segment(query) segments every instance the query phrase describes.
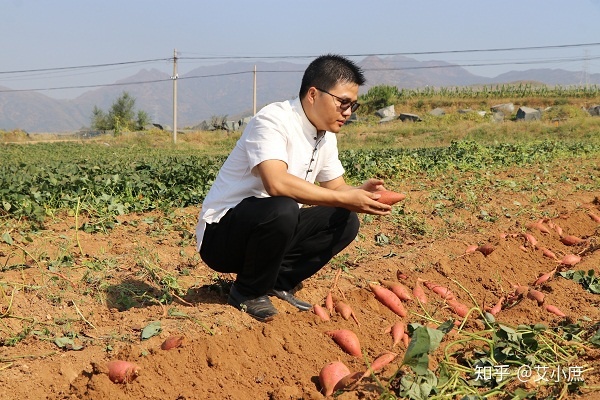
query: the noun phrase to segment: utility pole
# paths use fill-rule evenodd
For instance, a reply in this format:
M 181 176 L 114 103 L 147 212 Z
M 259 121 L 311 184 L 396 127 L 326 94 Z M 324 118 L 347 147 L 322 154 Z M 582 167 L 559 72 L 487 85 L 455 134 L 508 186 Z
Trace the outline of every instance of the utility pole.
M 177 81 L 178 77 L 177 70 L 177 52 L 174 48 L 173 65 L 173 76 L 170 77 L 173 81 L 173 142 L 176 143 L 177 141 Z
M 254 69 L 253 86 L 253 115 L 257 114 L 256 113 L 256 78 L 257 72 L 256 65 L 254 65 Z

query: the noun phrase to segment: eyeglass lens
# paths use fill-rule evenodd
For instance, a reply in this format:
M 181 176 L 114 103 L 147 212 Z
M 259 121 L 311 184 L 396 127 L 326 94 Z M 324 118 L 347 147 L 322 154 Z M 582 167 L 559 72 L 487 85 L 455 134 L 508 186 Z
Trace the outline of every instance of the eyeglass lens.
M 351 100 L 341 98 L 327 91 L 323 90 L 319 88 L 315 88 L 318 90 L 324 93 L 328 94 L 339 101 L 340 103 L 339 107 L 344 111 L 350 108 L 352 112 L 354 112 L 359 108 L 360 104 L 361 103 L 349 101 Z

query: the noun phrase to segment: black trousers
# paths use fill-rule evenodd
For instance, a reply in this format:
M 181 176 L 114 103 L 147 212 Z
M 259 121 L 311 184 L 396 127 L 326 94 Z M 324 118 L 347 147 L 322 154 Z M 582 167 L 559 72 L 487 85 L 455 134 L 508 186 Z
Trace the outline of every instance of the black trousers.
M 217 223 L 207 224 L 200 252 L 201 258 L 212 269 L 219 272 L 237 273 L 235 284 L 241 295 L 256 296 L 264 295 L 269 289 L 291 290 L 304 280 L 318 272 L 331 258 L 348 246 L 356 237 L 359 227 L 359 219 L 355 213 L 343 208 L 319 206 L 300 208 L 295 200 L 287 197 L 276 197 L 260 198 L 250 197 L 245 199 L 232 209 Z

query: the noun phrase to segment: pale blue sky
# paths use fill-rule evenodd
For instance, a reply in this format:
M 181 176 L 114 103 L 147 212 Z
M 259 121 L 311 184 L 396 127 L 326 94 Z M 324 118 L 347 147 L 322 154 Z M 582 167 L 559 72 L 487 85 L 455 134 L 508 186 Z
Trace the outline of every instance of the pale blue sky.
M 185 0 L 1 0 L 2 33 L 0 40 L 0 85 L 13 89 L 25 89 L 107 84 L 132 75 L 142 68 L 155 68 L 168 73 L 172 73 L 172 63 L 168 61 L 176 47 L 181 58 L 178 71 L 182 74 L 210 62 L 201 60 L 186 60 L 185 57 L 251 57 L 274 57 L 307 56 L 287 61 L 305 64 L 313 57 L 328 52 L 349 55 L 432 52 L 555 46 L 600 43 L 600 0 L 506 0 L 502 1 L 464 0 L 447 1 L 417 0 L 330 1 L 324 0 L 217 0 L 211 1 Z M 421 60 L 443 60 L 459 64 L 487 64 L 498 62 L 507 65 L 467 67 L 472 73 L 492 77 L 507 71 L 534 68 L 553 68 L 600 73 L 600 45 L 546 49 L 413 55 L 406 55 Z M 18 73 L 7 72 L 115 63 L 156 59 L 160 61 L 88 69 Z M 79 94 L 83 90 L 47 90 L 42 92 L 50 97 L 67 98 Z

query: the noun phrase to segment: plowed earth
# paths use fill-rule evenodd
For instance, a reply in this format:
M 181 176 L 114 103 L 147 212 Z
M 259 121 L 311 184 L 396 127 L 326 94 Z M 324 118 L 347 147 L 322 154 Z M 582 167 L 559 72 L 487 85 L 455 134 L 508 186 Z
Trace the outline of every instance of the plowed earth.
M 329 290 L 351 306 L 359 323 L 335 313 L 325 323 L 311 312 L 299 312 L 286 303 L 272 299 L 280 314 L 270 323 L 261 323 L 226 304 L 227 290 L 234 276 L 214 274 L 196 255 L 193 232 L 199 207 L 180 209 L 166 215 L 160 212 L 121 216 L 113 229 L 92 234 L 74 228 L 86 221 L 85 216 L 62 216 L 48 219 L 41 231 L 27 232 L 24 222 L 2 225 L 2 232 L 9 232 L 15 243 L 1 242 L 0 331 L 0 399 L 323 399 L 318 377 L 320 369 L 330 361 L 340 360 L 352 371 L 362 371 L 378 355 L 391 349 L 400 356 L 376 374 L 379 382 L 369 376 L 351 390 L 338 394 L 341 399 L 376 399 L 401 364 L 405 348 L 402 343 L 392 349 L 392 338 L 386 331 L 396 320 L 426 324 L 425 311 L 439 322 L 457 317 L 439 296 L 428 290 L 429 301 L 422 307 L 414 301 L 404 303 L 410 314 L 402 319 L 376 300 L 368 285 L 381 279 L 398 281 L 398 270 L 407 276 L 402 282 L 412 288 L 419 277 L 448 287 L 468 306 L 492 307 L 501 296 L 514 292 L 513 284 L 529 285 L 544 272 L 569 269 L 541 252 L 541 246 L 553 251 L 559 259 L 567 254 L 579 254 L 582 260 L 573 268 L 600 273 L 600 225 L 588 213 L 600 214 L 599 193 L 579 190 L 586 182 L 566 182 L 547 190 L 543 199 L 526 192 L 490 191 L 481 201 L 487 211 L 460 206 L 445 214 L 442 202 L 431 201 L 431 190 L 412 182 L 388 186 L 408 194 L 399 208 L 418 217 L 429 230 L 420 236 L 393 216 L 365 217 L 357 240 L 315 276 L 306 281 L 296 296 L 321 306 Z M 538 288 L 545 296 L 545 303 L 555 305 L 567 315 L 566 321 L 592 324 L 600 320 L 600 297 L 573 281 L 557 276 Z M 542 323 L 553 327 L 566 319 L 548 312 L 527 297 L 498 313 L 497 321 L 512 325 Z M 139 376 L 127 384 L 111 383 L 106 372 L 106 362 L 119 359 L 131 361 L 139 365 Z M 359 339 L 364 358 L 349 356 L 324 332 L 343 328 L 353 330 Z M 577 362 L 587 367 L 583 377 L 587 386 L 599 388 L 600 349 L 588 345 Z M 558 226 L 567 234 L 586 239 L 584 244 L 565 246 L 555 228 L 548 233 L 527 230 L 526 225 L 545 216 L 545 226 Z M 181 347 L 163 351 L 160 344 L 170 335 L 184 336 Z M 478 251 L 464 254 L 468 245 L 491 243 L 496 250 L 486 256 Z M 161 331 L 142 341 L 142 328 L 159 320 Z M 474 318 L 464 323 L 464 330 L 483 330 L 482 322 Z M 522 170 L 498 172 L 494 179 L 506 179 L 523 174 Z M 600 392 L 592 390 L 573 395 L 569 398 L 599 398 Z M 435 370 L 442 354 L 432 353 L 430 368 Z M 70 338 L 72 342 L 59 348 L 55 338 Z M 522 235 L 529 232 L 538 240 L 535 247 Z

